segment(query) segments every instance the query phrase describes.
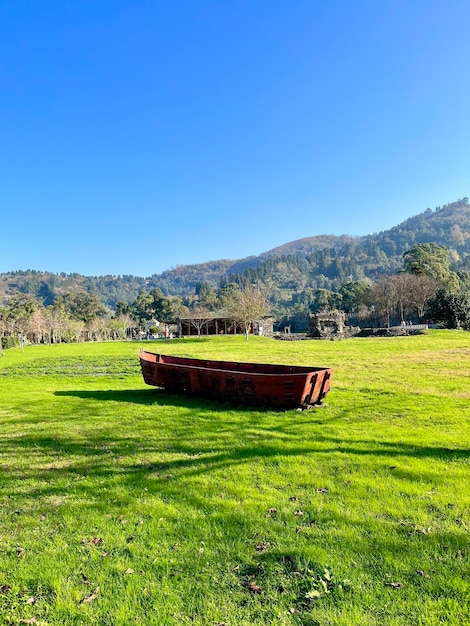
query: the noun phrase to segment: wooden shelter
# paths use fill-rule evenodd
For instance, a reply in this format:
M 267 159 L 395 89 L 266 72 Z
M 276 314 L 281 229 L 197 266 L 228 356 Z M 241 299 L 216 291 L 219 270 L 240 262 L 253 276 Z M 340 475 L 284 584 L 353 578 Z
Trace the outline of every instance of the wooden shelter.
M 177 319 L 177 337 L 212 335 L 233 335 L 244 334 L 244 330 L 241 324 L 234 321 L 226 317 L 209 314 L 206 315 L 197 314 L 184 318 Z M 250 334 L 258 335 L 273 336 L 273 318 L 266 317 L 251 323 Z

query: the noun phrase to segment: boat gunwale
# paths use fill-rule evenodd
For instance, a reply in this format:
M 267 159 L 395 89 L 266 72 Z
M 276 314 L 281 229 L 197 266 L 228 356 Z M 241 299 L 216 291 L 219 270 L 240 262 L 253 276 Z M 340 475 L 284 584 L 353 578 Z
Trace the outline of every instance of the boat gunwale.
M 303 377 L 325 371 L 330 371 L 333 369 L 328 367 L 308 366 L 299 366 L 286 364 L 249 362 L 218 361 L 207 359 L 199 359 L 192 357 L 181 357 L 177 355 L 166 355 L 159 353 L 150 352 L 142 349 L 140 353 L 140 360 L 153 365 L 159 365 L 163 367 L 173 367 L 218 372 L 260 377 L 260 376 L 267 377 L 267 376 L 277 378 L 289 376 Z M 207 362 L 232 364 L 237 362 L 239 365 L 256 366 L 261 366 L 293 368 L 295 371 L 285 371 L 273 373 L 268 372 L 245 371 L 238 369 L 226 369 L 202 364 Z M 200 361 L 201 365 L 194 365 L 183 363 L 160 362 L 156 360 L 144 359 L 143 354 L 148 354 L 157 357 L 167 357 Z

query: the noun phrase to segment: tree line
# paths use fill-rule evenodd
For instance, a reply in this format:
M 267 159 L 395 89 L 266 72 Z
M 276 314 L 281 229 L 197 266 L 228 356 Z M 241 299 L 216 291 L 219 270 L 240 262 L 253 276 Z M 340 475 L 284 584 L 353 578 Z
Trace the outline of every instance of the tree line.
M 411 318 L 419 322 L 431 320 L 447 328 L 457 328 L 470 329 L 470 273 L 463 271 L 455 272 L 450 269 L 449 251 L 446 247 L 431 243 L 417 245 L 403 254 L 403 268 L 398 272 L 389 276 L 382 276 L 373 282 L 359 281 L 346 283 L 337 291 L 322 289 L 316 290 L 309 304 L 310 311 L 317 312 L 326 309 L 340 309 L 351 315 L 368 320 L 375 318 L 381 325 L 389 327 L 393 317 L 401 323 Z
M 15 293 L 0 310 L 0 333 L 3 348 L 18 345 L 24 337 L 33 343 L 53 343 L 125 339 L 152 319 L 167 324 L 173 324 L 180 318 L 187 318 L 199 335 L 214 315 L 226 316 L 238 322 L 245 332 L 256 318 L 271 313 L 284 323 L 282 312 L 268 281 L 248 280 L 244 274 L 221 280 L 217 289 L 208 282 L 198 281 L 192 299 L 164 295 L 160 289 L 141 290 L 132 302 L 118 301 L 114 310 L 103 305 L 97 295 L 84 292 L 57 295 L 51 304 L 46 305 L 29 294 Z M 326 310 L 340 309 L 352 316 L 389 327 L 394 318 L 403 321 L 411 317 L 417 321 L 431 319 L 445 327 L 470 329 L 470 274 L 465 271 L 455 272 L 451 270 L 449 250 L 434 243 L 418 244 L 403 254 L 402 268 L 392 275 L 378 277 L 375 281 L 367 280 L 345 281 L 336 291 L 323 287 L 303 289 L 292 297 L 290 318 L 305 320 L 308 314 Z
M 196 298 L 189 307 L 185 305 L 180 297 L 165 297 L 160 289 L 155 288 L 148 292 L 143 288 L 132 303 L 118 302 L 114 311 L 104 306 L 96 295 L 82 292 L 57 296 L 52 305 L 45 305 L 30 295 L 17 293 L 10 298 L 7 305 L 0 308 L 0 333 L 2 349 L 19 346 L 27 340 L 33 344 L 89 341 L 120 340 L 136 337 L 138 332 L 145 326 L 151 334 L 160 332 L 162 325 L 166 330 L 180 318 L 187 318 L 199 335 L 204 328 L 214 317 L 215 306 L 224 308 L 219 313 L 227 316 L 248 335 L 251 324 L 269 312 L 268 296 L 265 289 L 258 285 L 243 285 L 233 283 L 221 286 L 217 300 L 205 301 L 203 291 L 200 300 Z

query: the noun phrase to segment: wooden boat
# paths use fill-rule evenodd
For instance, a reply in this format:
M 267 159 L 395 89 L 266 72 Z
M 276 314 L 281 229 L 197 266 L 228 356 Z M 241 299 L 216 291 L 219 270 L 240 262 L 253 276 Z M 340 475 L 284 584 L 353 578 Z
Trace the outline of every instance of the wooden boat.
M 162 387 L 170 393 L 192 395 L 234 403 L 284 408 L 308 407 L 320 404 L 330 389 L 330 381 L 333 370 L 329 368 L 208 360 L 157 354 L 141 350 L 140 359 L 143 377 L 147 384 Z

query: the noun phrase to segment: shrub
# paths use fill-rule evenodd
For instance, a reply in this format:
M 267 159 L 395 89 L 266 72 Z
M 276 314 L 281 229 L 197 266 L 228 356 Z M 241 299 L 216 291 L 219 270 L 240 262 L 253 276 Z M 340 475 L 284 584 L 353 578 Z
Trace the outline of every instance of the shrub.
M 1 338 L 1 348 L 3 349 L 7 349 L 17 347 L 20 345 L 20 339 L 16 336 L 4 336 L 2 337 Z

